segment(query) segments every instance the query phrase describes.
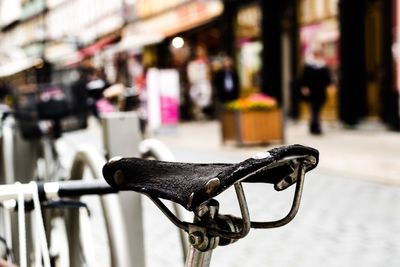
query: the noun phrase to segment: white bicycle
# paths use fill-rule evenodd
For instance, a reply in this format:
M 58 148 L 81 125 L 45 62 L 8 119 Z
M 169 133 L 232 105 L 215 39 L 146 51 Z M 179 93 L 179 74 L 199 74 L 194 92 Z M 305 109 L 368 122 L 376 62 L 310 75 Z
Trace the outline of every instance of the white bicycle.
M 125 215 L 121 206 L 120 199 L 116 194 L 106 196 L 83 196 L 79 199 L 64 201 L 52 199 L 50 204 L 46 202 L 43 210 L 45 231 L 50 259 L 52 266 L 133 266 L 133 260 L 131 254 L 131 245 L 128 239 L 129 225 L 125 225 Z M 26 183 L 32 180 L 40 183 L 59 182 L 66 180 L 96 179 L 102 176 L 101 170 L 106 161 L 96 148 L 86 145 L 79 147 L 75 155 L 69 173 L 61 164 L 54 140 L 51 135 L 44 135 L 38 140 L 20 140 L 18 134 L 18 126 L 15 122 L 12 112 L 8 110 L 1 126 L 3 150 L 2 163 L 7 168 L 4 168 L 7 184 L 15 183 L 19 174 L 17 166 L 23 167 L 28 159 L 32 166 L 30 173 L 23 177 L 32 177 L 18 182 Z M 29 218 L 24 225 L 26 234 L 26 238 L 22 246 L 20 237 L 21 227 L 17 227 L 17 223 L 22 219 L 12 212 L 16 205 L 11 200 L 3 204 L 2 214 L 0 222 L 0 239 L 5 245 L 4 253 L 11 261 L 10 255 L 14 254 L 14 259 L 25 259 L 31 265 L 40 258 L 37 254 L 32 254 L 37 248 L 39 244 L 35 244 L 38 223 L 34 223 L 37 219 Z M 151 139 L 139 142 L 139 150 L 141 157 L 173 161 L 173 155 L 161 142 Z M 25 147 L 31 148 L 33 143 L 37 153 L 29 154 L 20 164 L 16 151 L 16 142 L 22 142 Z M 14 186 L 13 192 L 17 192 L 25 187 Z M 90 175 L 84 175 L 86 168 L 90 170 Z M 33 193 L 27 193 L 29 199 Z M 40 164 L 33 164 L 36 160 Z M 43 152 L 48 154 L 43 157 Z M 90 215 L 85 211 L 90 211 Z M 27 248 L 21 251 L 23 247 Z

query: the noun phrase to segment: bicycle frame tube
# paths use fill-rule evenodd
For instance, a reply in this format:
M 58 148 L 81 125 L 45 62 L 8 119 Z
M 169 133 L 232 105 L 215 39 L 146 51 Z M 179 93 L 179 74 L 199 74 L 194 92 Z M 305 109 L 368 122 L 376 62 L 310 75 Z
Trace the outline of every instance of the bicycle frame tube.
M 12 126 L 7 123 L 4 123 L 3 128 L 3 151 L 4 169 L 5 181 L 3 181 L 7 184 L 10 184 L 15 182 L 14 164 L 14 146 L 13 131 Z
M 58 160 L 58 155 L 54 155 L 52 146 L 54 146 L 54 141 L 50 139 L 45 139 L 41 140 L 41 142 L 42 147 L 43 151 L 43 156 L 46 163 L 44 167 L 45 167 L 45 176 L 43 177 L 45 181 L 52 181 L 57 180 L 55 179 L 59 177 L 54 177 L 55 172 L 54 171 L 55 165 Z
M 189 252 L 187 256 L 185 267 L 209 267 L 211 261 L 212 251 L 218 246 L 219 238 L 207 236 L 205 227 L 195 225 L 191 225 L 189 228 L 189 241 L 190 243 Z M 212 199 L 205 204 L 197 208 L 194 219 L 194 223 L 199 223 L 204 221 L 206 225 L 209 223 L 214 224 L 216 218 L 218 214 L 219 204 L 217 201 Z
M 2 144 L 0 147 L 2 147 L 2 163 L 0 163 L 3 167 L 4 171 L 3 172 L 4 177 L 0 179 L 2 183 L 12 183 L 15 179 L 13 159 L 14 156 L 13 151 L 13 134 L 11 126 L 7 122 L 5 119 L 0 126 L 2 128 L 1 131 L 0 141 Z M 3 227 L 2 232 L 7 243 L 10 248 L 12 247 L 12 236 L 10 210 L 6 208 L 1 211 L 0 215 L 1 219 L 1 226 Z

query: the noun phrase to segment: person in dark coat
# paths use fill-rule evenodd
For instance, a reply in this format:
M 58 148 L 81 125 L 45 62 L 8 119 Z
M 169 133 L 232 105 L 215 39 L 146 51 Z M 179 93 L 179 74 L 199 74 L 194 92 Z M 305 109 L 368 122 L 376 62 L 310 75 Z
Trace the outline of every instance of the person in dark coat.
M 71 86 L 71 92 L 73 100 L 73 112 L 76 116 L 78 118 L 79 128 L 87 128 L 88 104 L 88 93 L 87 84 L 89 80 L 90 70 L 86 68 L 79 68 L 79 79 L 74 82 Z
M 216 88 L 217 98 L 220 103 L 224 103 L 235 100 L 239 97 L 239 80 L 238 75 L 234 67 L 233 60 L 229 57 L 224 57 L 223 62 L 223 66 L 220 70 L 215 73 L 214 82 L 215 90 Z
M 331 78 L 329 70 L 324 61 L 322 55 L 322 50 L 315 48 L 307 58 L 305 64 L 302 77 L 302 93 L 306 98 L 309 102 L 311 114 L 310 125 L 310 133 L 318 135 L 322 133 L 320 119 L 320 114 L 323 106 L 326 100 L 327 94 L 327 88 L 331 83 Z

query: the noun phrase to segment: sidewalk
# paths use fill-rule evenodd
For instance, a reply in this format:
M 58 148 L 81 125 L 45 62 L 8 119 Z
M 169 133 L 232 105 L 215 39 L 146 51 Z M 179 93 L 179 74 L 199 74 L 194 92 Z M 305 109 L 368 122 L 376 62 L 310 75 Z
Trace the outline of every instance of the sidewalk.
M 400 133 L 388 131 L 374 124 L 367 124 L 356 130 L 350 130 L 334 123 L 325 123 L 324 127 L 325 133 L 321 136 L 313 136 L 309 134 L 306 122 L 287 122 L 285 136 L 285 144 L 292 144 L 297 143 L 317 148 L 320 152 L 320 163 L 317 170 L 350 178 L 364 179 L 383 184 L 400 186 Z M 262 146 L 238 147 L 231 144 L 223 146 L 220 135 L 220 125 L 216 120 L 215 121 L 201 122 L 180 123 L 175 132 L 167 134 L 159 134 L 155 136 L 171 147 L 182 147 L 205 151 L 210 151 L 210 158 L 213 151 L 226 155 L 226 160 L 240 160 L 259 152 L 281 144 Z

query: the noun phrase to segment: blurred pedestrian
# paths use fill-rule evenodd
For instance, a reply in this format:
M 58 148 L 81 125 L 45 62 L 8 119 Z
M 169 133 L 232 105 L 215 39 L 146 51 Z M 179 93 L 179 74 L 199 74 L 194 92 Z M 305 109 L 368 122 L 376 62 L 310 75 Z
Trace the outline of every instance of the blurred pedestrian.
M 217 98 L 220 103 L 224 103 L 235 100 L 239 97 L 239 78 L 234 65 L 233 59 L 228 56 L 224 56 L 223 61 L 222 68 L 215 73 L 214 80 L 214 84 L 217 94 Z
M 79 68 L 79 78 L 71 86 L 71 90 L 73 102 L 73 112 L 78 119 L 79 128 L 86 128 L 87 126 L 88 105 L 87 102 L 88 97 L 87 88 L 87 84 L 88 80 L 89 70 L 85 68 Z
M 7 95 L 9 95 L 11 90 L 9 88 L 4 81 L 0 81 L 0 103 L 3 103 L 4 102 Z
M 331 78 L 329 70 L 324 60 L 322 51 L 321 47 L 313 46 L 306 57 L 302 77 L 302 93 L 303 95 L 309 103 L 311 115 L 309 129 L 311 134 L 317 135 L 322 134 L 320 119 L 321 110 L 326 100 L 327 94 L 327 88 L 331 83 Z
M 192 107 L 192 111 L 195 119 L 201 120 L 206 118 L 204 111 L 211 106 L 212 90 L 210 76 L 210 68 L 205 48 L 202 46 L 198 46 L 196 49 L 196 54 L 194 59 L 189 62 L 187 69 L 188 78 L 190 85 L 189 94 L 193 105 Z
M 107 80 L 106 76 L 103 69 L 90 68 L 87 78 L 87 82 L 86 86 L 88 93 L 88 104 L 91 111 L 94 116 L 98 119 L 100 119 L 100 113 L 103 111 L 109 111 L 112 109 L 112 105 L 105 99 L 103 98 L 103 94 L 104 90 L 110 86 L 110 84 Z

